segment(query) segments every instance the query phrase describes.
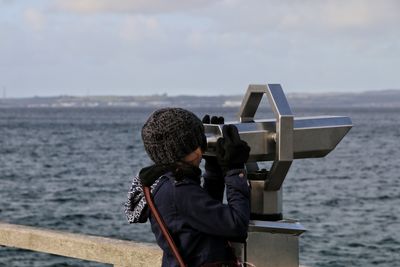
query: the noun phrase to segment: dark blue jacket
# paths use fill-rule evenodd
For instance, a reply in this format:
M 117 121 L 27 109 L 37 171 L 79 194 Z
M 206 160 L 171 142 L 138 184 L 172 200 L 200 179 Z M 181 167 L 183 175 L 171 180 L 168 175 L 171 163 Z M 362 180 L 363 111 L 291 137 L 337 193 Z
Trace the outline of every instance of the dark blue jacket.
M 222 199 L 224 187 L 224 180 L 208 172 L 204 177 L 204 184 L 201 188 L 199 180 L 187 179 L 177 182 L 171 174 L 165 174 L 155 189 L 153 195 L 155 204 L 164 220 L 187 266 L 200 266 L 205 263 L 234 260 L 234 256 L 227 240 L 244 240 L 247 236 L 247 231 L 250 214 L 250 191 L 246 177 L 243 177 L 243 170 L 232 170 L 225 177 L 227 204 L 222 204 Z M 150 216 L 152 230 L 156 237 L 158 245 L 164 250 L 162 266 L 179 266 L 174 257 L 154 218 Z

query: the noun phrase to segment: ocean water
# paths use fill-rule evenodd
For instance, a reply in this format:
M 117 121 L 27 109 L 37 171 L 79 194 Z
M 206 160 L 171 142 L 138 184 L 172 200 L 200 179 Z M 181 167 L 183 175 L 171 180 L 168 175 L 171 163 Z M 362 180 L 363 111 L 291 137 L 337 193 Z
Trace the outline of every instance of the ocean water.
M 140 141 L 140 127 L 152 110 L 148 109 L 122 108 L 44 109 L 0 109 L 0 221 L 79 233 L 99 235 L 109 237 L 146 242 L 155 242 L 148 224 L 129 225 L 125 219 L 123 208 L 131 178 L 140 168 L 150 163 Z M 338 147 L 325 158 L 296 160 L 293 165 L 284 183 L 284 217 L 298 219 L 308 230 L 300 239 L 300 259 L 302 265 L 327 267 L 348 266 L 400 266 L 400 121 L 398 109 L 294 109 L 295 115 L 343 115 L 352 117 L 354 126 Z M 15 249 L 0 247 L 0 266 L 103 266 L 107 265 Z M 234 119 L 237 109 L 217 108 L 204 110 L 192 110 L 200 116 L 207 113 L 224 115 L 229 120 Z M 261 111 L 259 117 L 268 116 Z

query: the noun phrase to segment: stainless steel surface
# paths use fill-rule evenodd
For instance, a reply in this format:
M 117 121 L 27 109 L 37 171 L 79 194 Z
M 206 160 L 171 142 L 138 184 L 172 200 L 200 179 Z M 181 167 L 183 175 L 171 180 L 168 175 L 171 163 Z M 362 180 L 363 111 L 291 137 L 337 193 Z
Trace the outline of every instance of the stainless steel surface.
M 254 221 L 250 221 L 248 239 L 245 253 L 247 256 L 246 261 L 251 263 L 258 267 L 299 267 L 299 235 L 306 231 L 302 225 L 296 221 L 290 220 L 284 220 L 276 222 L 262 221 L 252 220 Z
M 300 223 L 294 220 L 285 220 L 273 222 L 269 221 L 251 220 L 249 226 L 249 232 L 263 232 L 278 233 L 294 235 L 299 235 L 305 232 L 306 230 Z
M 253 121 L 254 117 L 255 114 L 258 108 L 260 102 L 262 98 L 266 91 L 266 85 L 260 85 L 250 84 L 243 99 L 239 112 L 239 118 L 240 122 L 249 122 Z
M 281 161 L 291 161 L 293 158 L 293 115 L 288 103 L 285 95 L 280 85 L 278 84 L 268 84 L 265 92 L 268 98 L 269 102 L 271 106 L 276 119 L 276 148 L 277 146 L 276 160 Z
M 267 85 L 249 85 L 248 89 L 242 103 L 239 113 L 239 120 L 242 122 L 252 122 L 256 111 L 264 94 L 268 97 L 268 100 L 276 119 L 275 134 L 271 135 L 269 139 L 273 140 L 275 144 L 275 154 L 274 163 L 270 171 L 270 176 L 271 178 L 266 185 L 266 190 L 279 190 L 291 165 L 293 158 L 293 141 L 294 137 L 293 128 L 293 115 L 284 93 L 280 85 L 278 84 L 269 84 Z M 265 142 L 258 142 L 258 144 L 253 144 L 254 137 L 250 136 L 251 137 L 244 140 L 248 140 L 252 143 L 250 147 L 265 151 L 267 143 Z M 258 136 L 262 136 L 264 140 L 268 140 L 268 135 L 266 137 L 261 133 L 257 133 Z
M 277 84 L 270 84 L 266 85 L 250 85 L 246 93 L 239 111 L 239 122 L 227 122 L 236 126 L 242 139 L 247 142 L 251 149 L 247 166 L 252 173 L 258 170 L 257 161 L 274 161 L 263 182 L 258 181 L 252 182 L 253 187 L 252 196 L 252 212 L 259 214 L 279 214 L 282 210 L 282 198 L 280 191 L 284 180 L 291 165 L 293 159 L 323 157 L 332 151 L 352 127 L 351 119 L 347 117 L 329 116 L 294 118 L 281 86 Z M 216 142 L 222 135 L 222 125 L 205 124 L 208 147 L 205 154 L 209 156 L 215 156 Z M 267 96 L 271 107 L 276 119 L 253 120 L 263 95 Z M 268 195 L 262 191 L 270 192 Z
M 275 160 L 272 165 L 270 171 L 270 179 L 267 180 L 269 181 L 266 181 L 264 189 L 268 191 L 275 191 L 280 190 L 280 189 L 287 174 L 291 165 L 292 161 L 285 161 Z
M 350 117 L 334 116 L 294 118 L 293 141 L 293 159 L 308 158 L 314 158 L 323 157 L 333 150 L 352 127 L 352 123 Z M 265 119 L 247 123 L 233 122 L 228 122 L 225 124 L 232 124 L 236 126 L 242 139 L 246 141 L 251 148 L 249 162 L 265 161 L 271 161 L 276 159 L 276 146 L 274 138 L 275 135 L 276 121 L 272 119 Z M 205 154 L 215 156 L 215 147 L 217 139 L 222 136 L 222 125 L 218 125 L 204 124 L 207 138 L 208 147 Z
M 294 235 L 264 232 L 249 232 L 246 251 L 247 257 L 247 262 L 251 263 L 258 267 L 299 267 L 299 247 L 298 236 Z
M 251 188 L 251 211 L 252 213 L 263 214 L 264 209 L 263 200 L 264 185 L 265 181 L 250 180 Z
M 332 151 L 352 127 L 351 119 L 347 117 L 330 116 L 294 118 L 280 84 L 269 84 L 267 85 L 250 85 L 245 95 L 239 111 L 239 122 L 226 122 L 236 126 L 242 139 L 247 142 L 251 149 L 249 159 L 246 165 L 252 189 L 251 194 L 251 210 L 253 218 L 258 218 L 276 220 L 280 218 L 275 215 L 282 215 L 282 184 L 292 163 L 293 159 L 324 157 Z M 301 224 L 295 221 L 286 220 L 276 221 L 254 221 L 250 222 L 247 246 L 237 246 L 239 256 L 247 255 L 247 261 L 254 264 L 258 267 L 299 267 L 299 237 L 305 230 Z M 215 146 L 218 138 L 222 136 L 222 125 L 215 125 L 205 124 L 208 147 L 205 155 L 215 156 Z M 275 119 L 253 120 L 263 95 L 267 96 L 275 117 Z M 269 171 L 259 170 L 257 161 L 274 161 Z
M 265 191 L 265 181 L 259 180 L 250 180 L 252 190 L 251 193 L 251 212 L 257 214 L 282 214 L 282 189 L 274 191 Z

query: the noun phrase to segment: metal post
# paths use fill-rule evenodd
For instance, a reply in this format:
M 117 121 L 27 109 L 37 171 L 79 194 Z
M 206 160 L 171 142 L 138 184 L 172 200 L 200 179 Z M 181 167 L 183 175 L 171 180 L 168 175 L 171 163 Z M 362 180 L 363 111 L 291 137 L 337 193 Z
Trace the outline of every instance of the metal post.
M 282 184 L 294 159 L 323 157 L 331 152 L 352 127 L 351 118 L 334 116 L 318 117 L 294 118 L 282 88 L 279 84 L 269 84 L 267 85 L 249 85 L 238 114 L 239 122 L 227 123 L 237 126 L 241 139 L 247 142 L 251 148 L 249 160 L 246 166 L 252 189 L 251 196 L 251 218 L 247 246 L 240 244 L 235 247 L 240 247 L 238 255 L 253 263 L 258 267 L 266 266 L 271 267 L 297 267 L 299 263 L 299 237 L 305 230 L 297 221 L 283 219 L 282 212 Z M 222 125 L 215 125 L 205 124 L 208 147 L 205 154 L 209 156 L 215 156 L 215 145 L 217 140 L 222 134 Z M 271 120 L 255 120 L 254 117 L 263 96 L 267 96 L 275 118 Z M 271 168 L 267 170 L 259 170 L 258 161 L 273 161 Z

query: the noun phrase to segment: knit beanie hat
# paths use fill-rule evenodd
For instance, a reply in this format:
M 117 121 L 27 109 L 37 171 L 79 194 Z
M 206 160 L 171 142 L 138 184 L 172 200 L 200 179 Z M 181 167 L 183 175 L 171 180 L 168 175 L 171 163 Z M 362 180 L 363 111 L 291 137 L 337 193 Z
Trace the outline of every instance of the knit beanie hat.
M 196 115 L 191 112 L 181 108 L 162 108 L 152 113 L 144 125 L 141 133 L 145 149 L 150 158 L 157 164 L 165 164 L 177 162 L 200 147 L 204 149 L 206 145 L 206 139 L 202 122 Z

